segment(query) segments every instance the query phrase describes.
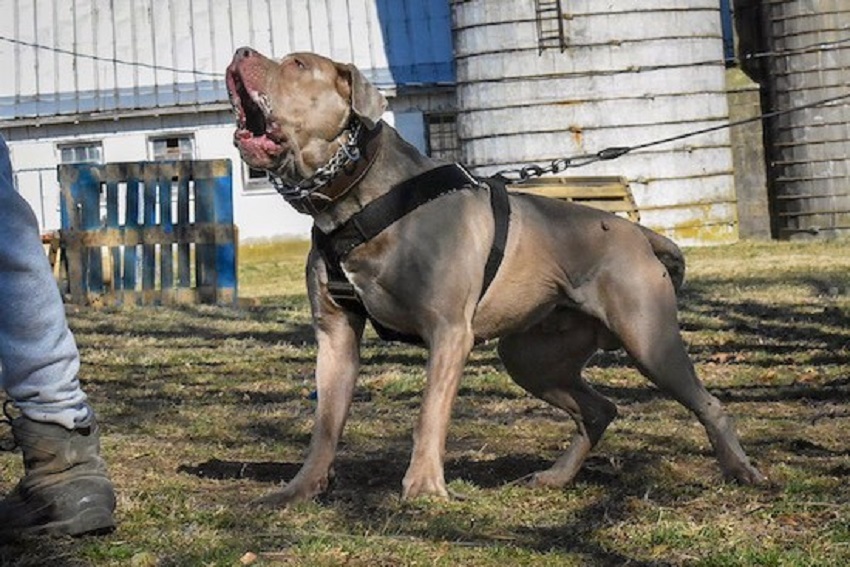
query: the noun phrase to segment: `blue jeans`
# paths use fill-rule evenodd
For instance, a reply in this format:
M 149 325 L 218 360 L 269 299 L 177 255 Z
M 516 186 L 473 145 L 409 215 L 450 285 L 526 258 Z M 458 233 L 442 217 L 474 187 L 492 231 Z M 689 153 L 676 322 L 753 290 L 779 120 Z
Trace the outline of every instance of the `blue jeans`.
M 80 365 L 76 343 L 67 323 L 62 299 L 42 245 L 37 221 L 33 212 L 14 188 L 8 146 L 0 135 L 0 368 L 0 380 L 7 395 L 24 415 L 36 421 L 57 423 L 69 429 L 86 425 L 93 414 L 77 377 Z

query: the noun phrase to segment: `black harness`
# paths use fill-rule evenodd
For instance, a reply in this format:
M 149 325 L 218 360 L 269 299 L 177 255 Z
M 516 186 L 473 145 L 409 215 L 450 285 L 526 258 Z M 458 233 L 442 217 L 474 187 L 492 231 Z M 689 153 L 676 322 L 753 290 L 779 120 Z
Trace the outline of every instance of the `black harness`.
M 368 318 L 378 334 L 382 339 L 422 345 L 421 337 L 405 334 L 386 327 L 371 317 L 353 286 L 344 274 L 341 265 L 346 257 L 353 249 L 375 237 L 391 225 L 419 207 L 444 195 L 460 190 L 478 190 L 489 189 L 495 226 L 494 239 L 487 259 L 480 298 L 484 296 L 496 274 L 504 256 L 510 217 L 510 206 L 505 182 L 497 178 L 476 179 L 457 163 L 438 167 L 418 175 L 394 186 L 390 191 L 372 201 L 337 228 L 326 234 L 314 226 L 313 231 L 314 244 L 326 263 L 328 275 L 328 290 L 332 298 L 345 309 L 358 313 Z

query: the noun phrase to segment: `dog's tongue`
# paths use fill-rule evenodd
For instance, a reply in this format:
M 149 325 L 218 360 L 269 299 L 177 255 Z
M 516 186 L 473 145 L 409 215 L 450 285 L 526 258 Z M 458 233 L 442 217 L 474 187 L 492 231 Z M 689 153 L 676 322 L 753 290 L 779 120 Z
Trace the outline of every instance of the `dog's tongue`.
M 281 144 L 271 139 L 266 135 L 258 136 L 254 136 L 250 131 L 245 130 L 238 132 L 238 136 L 243 147 L 247 147 L 253 150 L 261 150 L 270 155 L 277 155 L 283 152 L 283 148 Z
M 269 156 L 278 156 L 284 153 L 285 149 L 284 145 L 270 138 L 266 135 L 258 136 L 253 135 L 249 130 L 239 130 L 236 134 L 236 138 L 241 149 L 250 153 L 260 159 Z

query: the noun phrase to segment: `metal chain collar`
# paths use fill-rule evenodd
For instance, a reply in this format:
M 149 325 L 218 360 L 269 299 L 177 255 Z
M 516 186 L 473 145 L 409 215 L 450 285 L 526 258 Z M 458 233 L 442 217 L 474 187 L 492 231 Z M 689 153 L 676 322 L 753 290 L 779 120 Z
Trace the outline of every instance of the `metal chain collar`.
M 326 185 L 340 173 L 343 169 L 361 158 L 361 152 L 358 145 L 363 124 L 359 121 L 354 121 L 350 129 L 346 130 L 348 134 L 348 140 L 340 146 L 336 153 L 330 158 L 326 164 L 316 169 L 312 176 L 296 184 L 288 183 L 278 176 L 273 174 L 269 175 L 271 181 L 276 190 L 288 201 L 295 201 L 302 200 L 311 196 L 318 190 Z

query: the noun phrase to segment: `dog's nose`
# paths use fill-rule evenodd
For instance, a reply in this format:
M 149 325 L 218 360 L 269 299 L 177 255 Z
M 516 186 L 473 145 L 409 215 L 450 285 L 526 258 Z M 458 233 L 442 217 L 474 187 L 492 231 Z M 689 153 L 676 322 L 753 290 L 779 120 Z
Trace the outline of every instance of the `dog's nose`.
M 248 59 L 256 54 L 255 50 L 249 47 L 241 47 L 236 50 L 235 59 L 239 60 Z

